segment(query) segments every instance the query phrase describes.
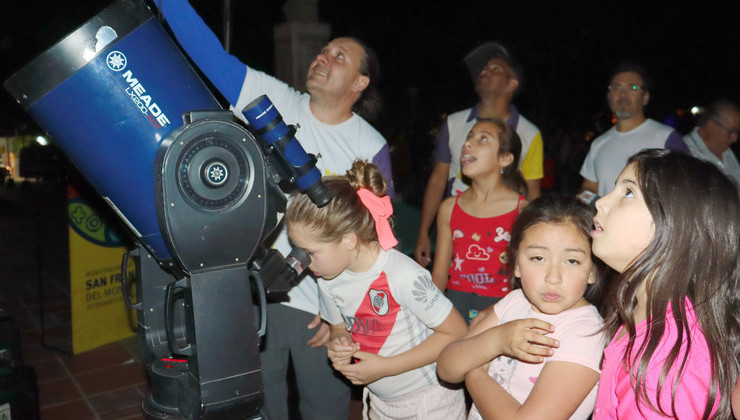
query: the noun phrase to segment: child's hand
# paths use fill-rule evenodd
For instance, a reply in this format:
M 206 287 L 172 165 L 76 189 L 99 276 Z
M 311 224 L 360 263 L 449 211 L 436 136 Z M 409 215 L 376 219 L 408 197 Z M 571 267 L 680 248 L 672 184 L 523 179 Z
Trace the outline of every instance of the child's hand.
M 544 358 L 553 355 L 553 348 L 559 347 L 559 341 L 545 335 L 554 332 L 554 327 L 550 324 L 544 321 L 532 318 L 509 321 L 492 329 L 497 331 L 498 343 L 501 354 L 526 362 L 533 363 L 539 363 L 543 362 Z
M 327 347 L 327 353 L 329 358 L 332 362 L 335 369 L 339 366 L 350 364 L 352 357 L 359 349 L 359 343 L 354 343 L 352 339 L 346 336 L 342 336 L 330 341 Z
M 421 266 L 426 268 L 431 262 L 431 257 L 430 259 L 431 251 L 430 253 L 431 246 L 429 236 L 425 233 L 421 233 L 417 239 L 416 245 L 414 249 L 414 253 L 415 259 Z
M 354 352 L 355 364 L 347 364 L 340 366 L 335 366 L 335 369 L 341 373 L 355 385 L 363 385 L 371 383 L 383 377 L 388 376 L 384 373 L 385 361 L 386 358 L 375 354 L 361 351 Z

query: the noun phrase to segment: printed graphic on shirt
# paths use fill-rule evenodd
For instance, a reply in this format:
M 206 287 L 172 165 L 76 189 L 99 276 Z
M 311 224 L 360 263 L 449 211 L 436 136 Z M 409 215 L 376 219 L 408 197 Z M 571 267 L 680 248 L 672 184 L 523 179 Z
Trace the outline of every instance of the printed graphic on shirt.
M 345 302 L 344 298 L 338 295 L 333 295 L 333 300 L 336 306 L 339 307 L 340 307 L 344 306 Z
M 518 363 L 518 360 L 502 356 L 492 360 L 489 372 L 491 375 L 507 392 L 511 392 L 511 381 L 512 381 L 514 372 Z
M 355 317 L 343 316 L 347 330 L 351 333 L 352 340 L 360 344 L 360 348 L 364 351 L 377 354 L 384 345 L 394 326 L 400 307 L 391 294 L 386 274 L 382 272 L 378 278 L 371 283 L 362 302 L 355 313 Z
M 466 252 L 463 257 L 456 253 L 452 263 L 455 271 L 463 271 L 463 263 L 470 260 L 484 262 L 491 260 L 493 255 L 497 255 L 499 262 L 505 265 L 507 261 L 505 248 L 498 251 L 490 246 L 484 247 L 476 243 L 469 245 Z M 511 239 L 511 234 L 505 229 L 499 226 L 495 230 L 495 238 L 492 231 L 487 232 L 488 242 L 492 240 L 495 244 L 502 243 L 498 247 L 506 246 Z M 489 283 L 493 283 L 493 276 L 489 280 L 487 275 L 481 275 L 477 273 L 466 275 L 462 273 L 461 278 L 468 278 L 471 283 L 482 284 Z M 457 239 L 462 239 L 466 237 L 465 233 L 459 229 L 453 230 L 453 242 Z M 481 233 L 475 232 L 469 237 L 477 242 L 481 242 Z M 506 268 L 502 266 L 496 271 L 495 275 L 507 275 Z M 479 271 L 484 272 L 483 267 L 479 267 Z
M 488 287 L 491 283 L 496 283 L 496 276 L 487 274 L 485 267 L 479 267 L 477 272 L 474 273 L 460 274 L 460 278 L 467 281 L 471 284 L 473 288 L 477 288 L 484 289 Z M 506 270 L 502 269 L 496 274 L 502 275 L 501 271 L 506 275 Z M 508 287 L 503 287 L 502 290 L 508 290 Z M 505 278 L 503 281 L 505 283 L 509 281 Z
M 372 309 L 376 314 L 381 316 L 386 315 L 389 309 L 388 296 L 386 292 L 382 290 L 378 290 L 370 289 L 369 294 Z
M 503 227 L 497 227 L 496 230 L 497 235 L 494 239 L 494 242 L 498 242 L 503 241 L 510 242 L 511 238 L 511 234 L 504 229 Z
M 425 271 L 426 272 L 419 272 L 416 279 L 413 284 L 412 294 L 415 300 L 425 304 L 424 309 L 426 311 L 430 310 L 440 297 L 442 295 L 440 291 L 432 281 L 429 273 Z
M 465 260 L 461 258 L 460 258 L 458 254 L 456 254 L 454 260 L 454 269 L 458 271 L 461 271 L 462 269 L 462 264 Z
M 486 261 L 490 259 L 490 254 L 487 253 L 483 248 L 476 244 L 470 245 L 466 254 L 466 259 L 473 260 L 479 260 Z

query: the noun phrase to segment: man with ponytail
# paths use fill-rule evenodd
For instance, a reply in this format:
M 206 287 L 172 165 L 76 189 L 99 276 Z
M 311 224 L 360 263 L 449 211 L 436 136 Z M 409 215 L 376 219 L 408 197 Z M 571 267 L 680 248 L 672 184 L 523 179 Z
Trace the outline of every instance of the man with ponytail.
M 378 63 L 372 50 L 354 38 L 336 38 L 325 45 L 310 65 L 306 79 L 307 93 L 301 93 L 273 77 L 248 66 L 224 50 L 219 41 L 186 0 L 161 0 L 155 2 L 183 48 L 230 104 L 236 117 L 246 122 L 241 110 L 259 95 L 267 94 L 287 123 L 299 126 L 296 136 L 306 151 L 320 157 L 316 165 L 323 174 L 343 174 L 357 158 L 371 161 L 379 167 L 388 185 L 388 194 L 393 195 L 389 149 L 384 137 L 357 112 L 378 112 L 377 96 L 372 93 L 378 74 Z M 305 278 L 289 294 L 289 302 L 267 304 L 267 330 L 261 353 L 262 375 L 265 391 L 265 408 L 269 418 L 281 420 L 289 418 L 287 374 L 289 363 L 293 364 L 296 377 L 301 416 L 305 419 L 346 419 L 349 414 L 350 391 L 348 385 L 328 365 L 324 347 L 330 330 L 319 316 L 318 290 L 315 281 Z M 286 256 L 291 250 L 284 228 L 272 245 Z

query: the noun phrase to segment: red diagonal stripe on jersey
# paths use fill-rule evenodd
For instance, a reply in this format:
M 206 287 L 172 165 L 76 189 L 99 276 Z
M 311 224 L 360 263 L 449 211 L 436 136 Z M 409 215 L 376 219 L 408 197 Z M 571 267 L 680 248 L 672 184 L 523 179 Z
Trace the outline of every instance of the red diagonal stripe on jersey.
M 362 302 L 356 312 L 351 331 L 353 341 L 360 344 L 361 351 L 377 354 L 385 343 L 393 328 L 400 307 L 391 295 L 386 275 L 383 271 L 380 276 L 370 285 Z

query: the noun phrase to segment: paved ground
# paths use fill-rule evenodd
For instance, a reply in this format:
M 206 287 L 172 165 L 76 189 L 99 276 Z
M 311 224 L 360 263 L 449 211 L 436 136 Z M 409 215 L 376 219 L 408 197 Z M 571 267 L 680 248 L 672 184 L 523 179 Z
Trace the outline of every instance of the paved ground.
M 89 419 L 142 419 L 140 404 L 148 389 L 144 372 L 137 359 L 136 339 L 121 340 L 78 355 L 71 355 L 71 330 L 67 244 L 66 201 L 63 183 L 17 183 L 13 189 L 8 186 L 0 187 L 0 312 L 13 316 L 20 323 L 23 342 L 22 354 L 24 363 L 32 365 L 36 372 L 39 395 L 40 415 L 43 420 L 68 419 L 84 420 Z

